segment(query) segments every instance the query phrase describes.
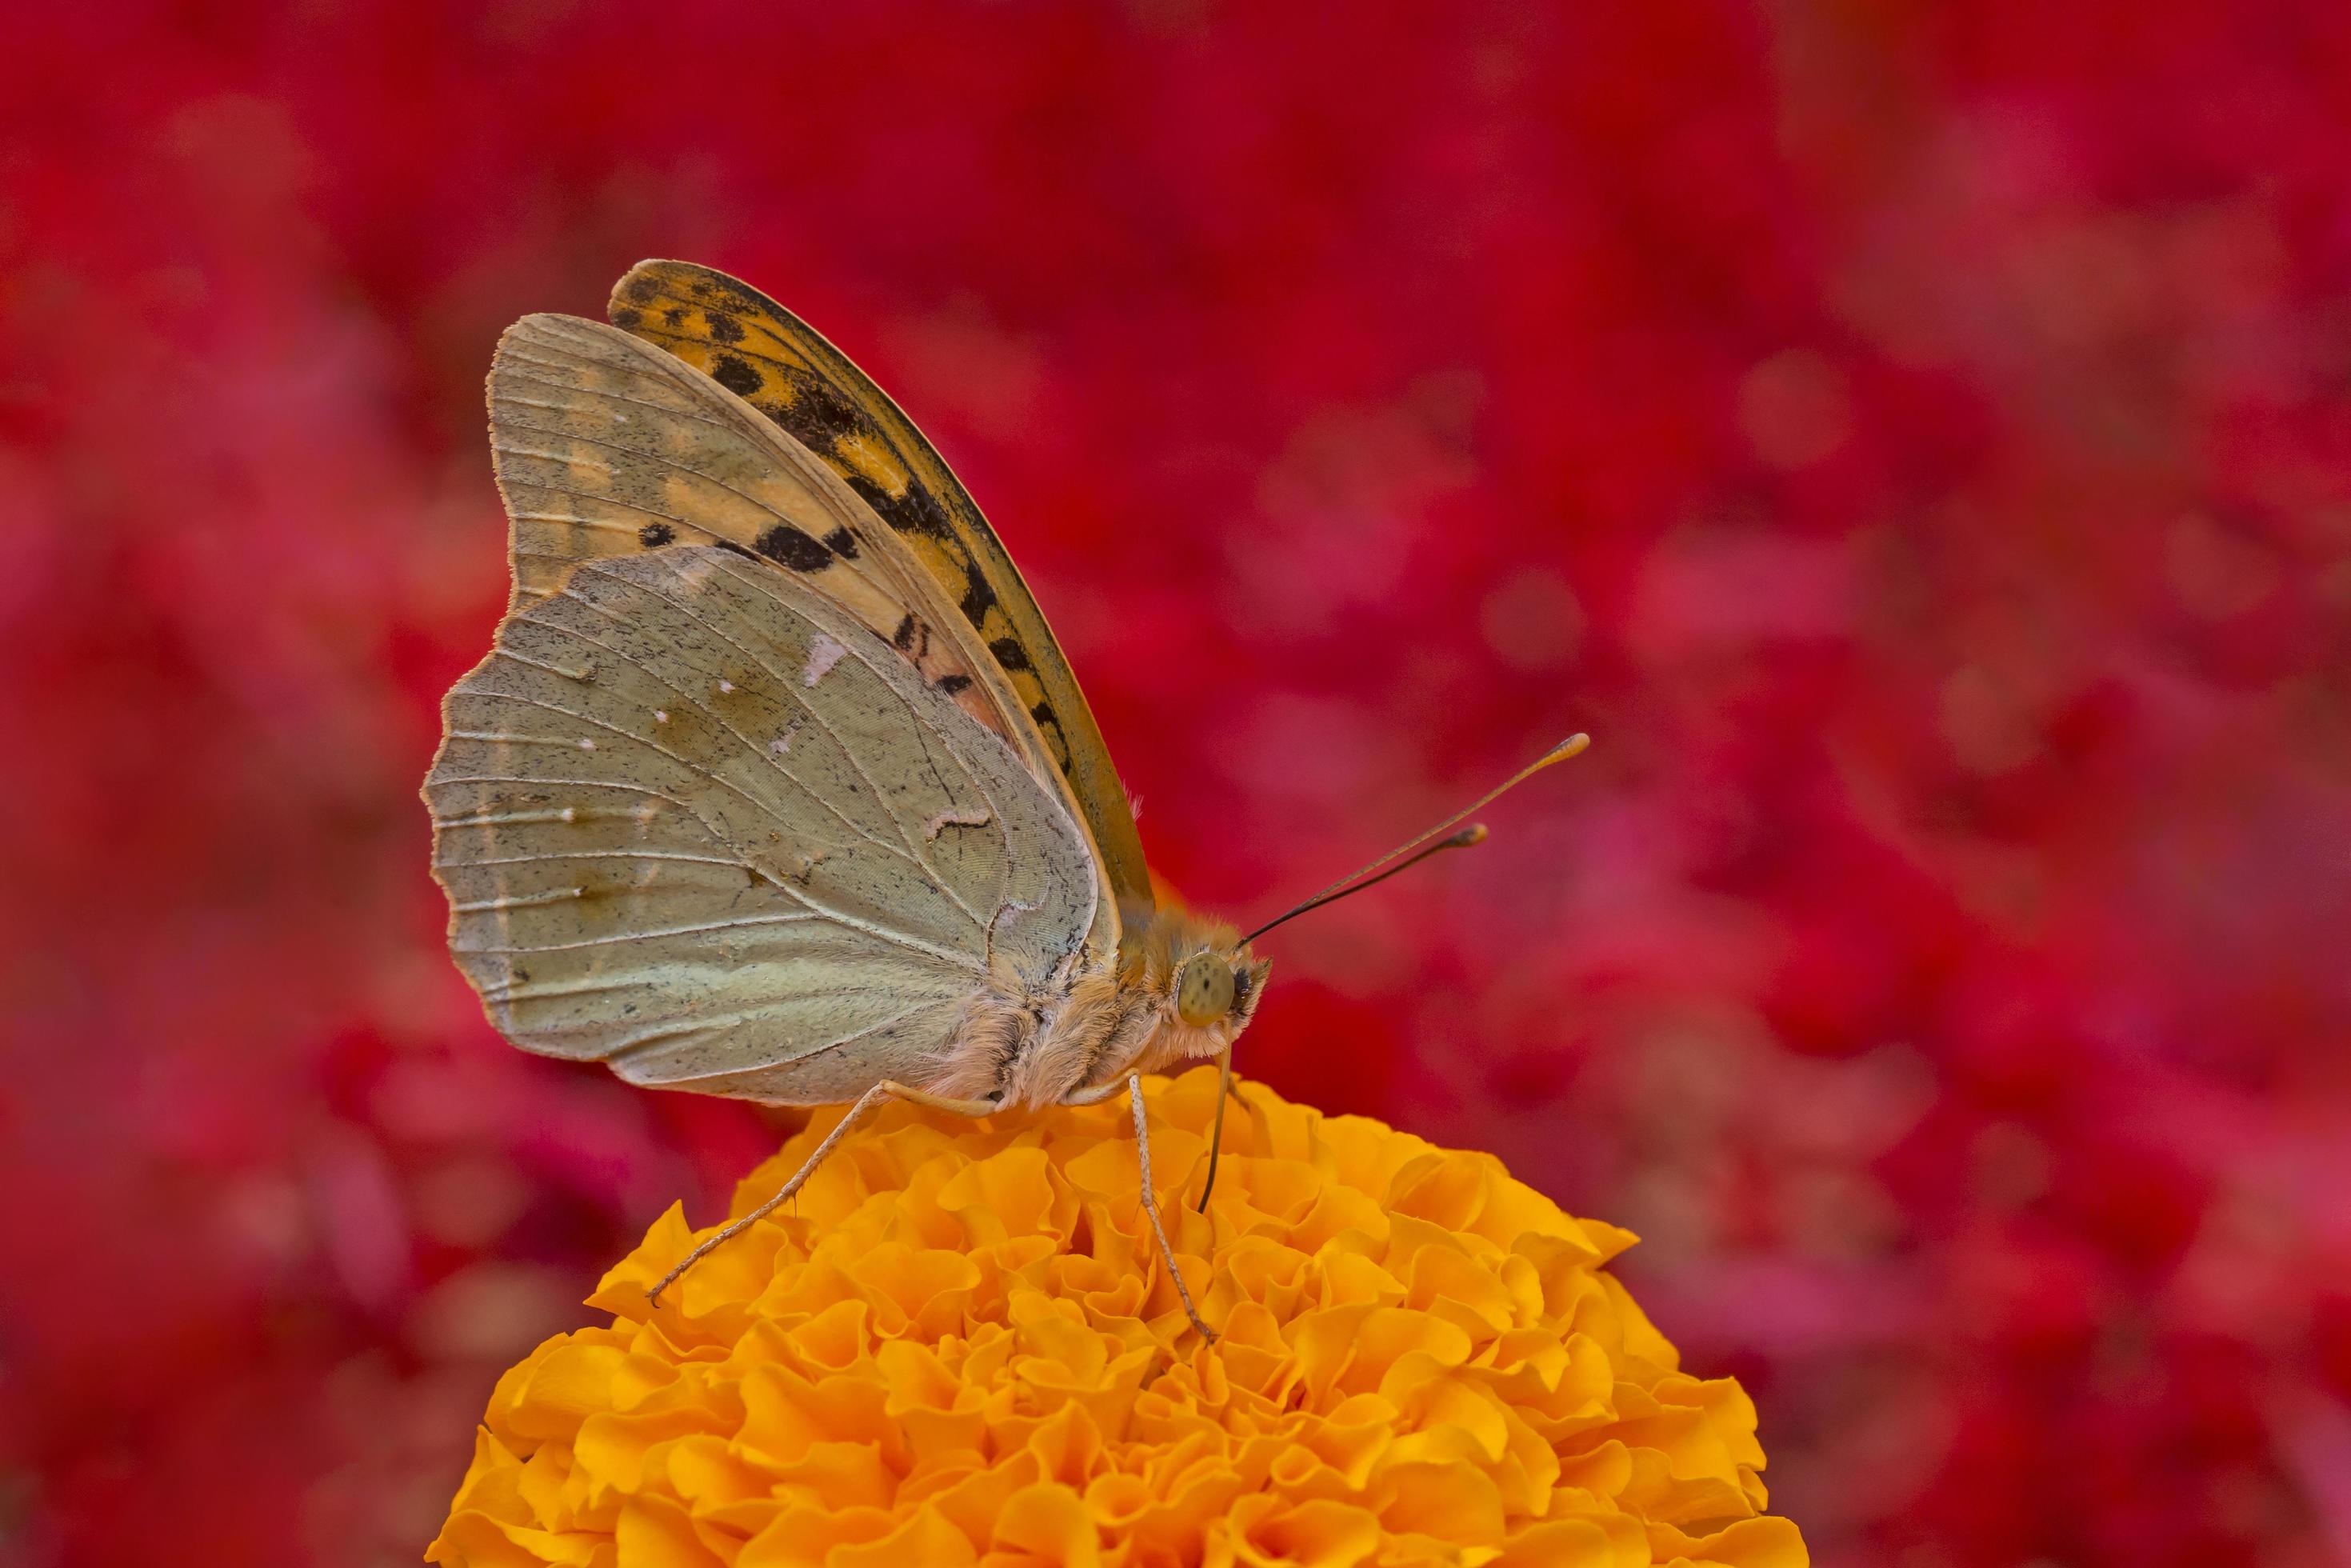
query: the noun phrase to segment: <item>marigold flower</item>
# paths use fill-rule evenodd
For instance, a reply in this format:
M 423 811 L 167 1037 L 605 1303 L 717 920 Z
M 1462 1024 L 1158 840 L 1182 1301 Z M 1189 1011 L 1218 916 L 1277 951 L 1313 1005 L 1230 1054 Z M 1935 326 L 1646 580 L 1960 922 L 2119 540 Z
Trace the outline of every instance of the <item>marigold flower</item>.
M 1634 1237 L 1566 1214 L 1482 1155 L 1447 1151 L 1367 1118 L 1326 1116 L 1242 1082 L 1209 1215 L 1195 1214 L 1217 1081 L 1207 1068 L 1147 1089 L 1158 1197 L 1190 1288 L 1220 1338 L 1207 1345 L 1186 1320 L 1142 1213 L 1131 1122 L 1124 1103 L 975 1124 L 893 1104 L 840 1148 L 791 1205 L 703 1260 L 652 1307 L 644 1292 L 692 1243 L 675 1207 L 590 1298 L 615 1319 L 551 1339 L 499 1380 L 465 1479 L 428 1560 L 478 1568 L 812 1568 L 1229 1565 L 1473 1564 L 1507 1568 L 1803 1568 L 1807 1552 L 1793 1524 L 1767 1514 L 1753 1406 L 1733 1380 L 1693 1378 L 1605 1266 Z M 828 1111 L 737 1188 L 737 1214 L 770 1194 L 840 1113 Z

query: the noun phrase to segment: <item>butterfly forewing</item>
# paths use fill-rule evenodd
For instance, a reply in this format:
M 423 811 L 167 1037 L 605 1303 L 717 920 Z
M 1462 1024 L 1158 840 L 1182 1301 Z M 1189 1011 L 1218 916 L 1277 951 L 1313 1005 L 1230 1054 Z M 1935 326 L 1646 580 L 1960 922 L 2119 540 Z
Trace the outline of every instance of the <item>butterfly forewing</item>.
M 501 339 L 489 383 L 494 465 L 510 515 L 515 605 L 553 592 L 580 561 L 630 555 L 675 543 L 726 543 L 750 551 L 814 585 L 873 630 L 896 640 L 933 682 L 961 696 L 972 716 L 1005 733 L 1004 702 L 979 682 L 952 640 L 932 636 L 919 612 L 910 624 L 909 570 L 898 570 L 893 538 L 829 468 L 700 375 L 612 328 L 572 318 L 542 314 L 523 319 Z
M 605 1061 L 633 1081 L 801 1103 L 850 1098 L 884 1075 L 921 1082 L 992 956 L 1040 983 L 1078 950 L 1093 918 L 1097 884 L 1084 833 L 1013 753 L 894 649 L 805 580 L 715 548 L 675 546 L 574 567 L 559 587 L 509 613 L 490 656 L 449 694 L 444 743 L 425 788 L 435 822 L 435 869 L 453 902 L 452 948 L 502 1032 L 531 1051 Z
M 724 274 L 685 263 L 655 260 L 638 264 L 614 288 L 609 309 L 613 323 L 682 359 L 743 399 L 829 465 L 891 528 L 998 670 L 1051 764 L 1062 776 L 1098 849 L 1115 895 L 1148 905 L 1153 896 L 1131 806 L 1076 680 L 1019 573 L 975 502 L 927 440 L 881 390 L 820 335 L 762 293 Z
M 1007 674 L 895 534 L 835 473 L 793 437 L 692 366 L 614 328 L 570 317 L 527 317 L 502 337 L 489 384 L 494 462 L 509 511 L 517 605 L 551 591 L 579 563 L 706 540 L 738 549 L 839 603 L 919 669 L 927 682 L 1020 750 L 1031 770 L 1059 792 L 1068 789 L 1047 744 Z M 1099 898 L 1092 939 L 1099 951 L 1114 951 L 1120 939 L 1116 896 Z

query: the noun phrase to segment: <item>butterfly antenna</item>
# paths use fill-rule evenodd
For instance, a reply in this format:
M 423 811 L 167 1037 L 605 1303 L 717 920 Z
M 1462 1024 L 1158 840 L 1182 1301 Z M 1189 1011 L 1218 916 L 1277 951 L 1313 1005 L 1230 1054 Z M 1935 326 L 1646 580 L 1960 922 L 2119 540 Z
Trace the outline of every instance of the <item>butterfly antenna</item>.
M 1244 942 L 1249 942 L 1297 916 L 1386 880 L 1423 860 L 1446 850 L 1469 847 L 1483 841 L 1488 835 L 1483 824 L 1473 824 L 1434 844 L 1427 842 L 1549 766 L 1576 756 L 1589 746 L 1589 736 L 1579 732 L 1562 741 L 1545 754 L 1468 806 L 1422 833 L 1390 851 L 1246 936 Z M 1409 856 L 1392 867 L 1388 865 L 1399 856 Z

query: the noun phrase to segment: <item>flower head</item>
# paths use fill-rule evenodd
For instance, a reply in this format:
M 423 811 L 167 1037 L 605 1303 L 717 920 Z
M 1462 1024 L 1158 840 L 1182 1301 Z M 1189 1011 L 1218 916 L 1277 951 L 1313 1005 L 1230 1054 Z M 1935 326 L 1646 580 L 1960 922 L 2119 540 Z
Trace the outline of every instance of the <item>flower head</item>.
M 1619 1568 L 1671 1563 L 1802 1568 L 1806 1552 L 1793 1525 L 1766 1514 L 1753 1406 L 1733 1381 L 1695 1379 L 1604 1265 L 1634 1239 L 1613 1226 L 1571 1218 L 1484 1155 L 1447 1151 L 1364 1117 L 1330 1117 L 1241 1083 L 1210 1213 L 1194 1213 L 1218 1080 L 1206 1069 L 1147 1085 L 1157 1194 L 1192 1291 L 1220 1337 L 1206 1344 L 1186 1318 L 1142 1213 L 1132 1124 L 1123 1103 L 974 1124 L 893 1103 L 835 1152 L 790 1206 L 711 1254 L 651 1307 L 644 1293 L 692 1241 L 674 1207 L 590 1300 L 614 1321 L 550 1339 L 499 1380 L 466 1478 L 429 1559 L 441 1563 L 638 1568 L 875 1568 L 884 1565 L 1468 1564 Z M 828 1112 L 739 1186 L 736 1212 L 751 1208 L 796 1168 L 839 1113 Z

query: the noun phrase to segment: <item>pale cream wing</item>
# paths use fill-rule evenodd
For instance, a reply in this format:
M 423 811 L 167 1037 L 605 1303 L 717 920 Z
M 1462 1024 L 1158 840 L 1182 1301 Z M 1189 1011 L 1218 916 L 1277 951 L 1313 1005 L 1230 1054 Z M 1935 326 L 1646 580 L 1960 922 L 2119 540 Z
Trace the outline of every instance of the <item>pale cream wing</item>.
M 604 323 L 548 313 L 523 318 L 501 338 L 488 383 L 494 467 L 510 516 L 515 609 L 555 591 L 582 561 L 632 556 L 678 544 L 716 543 L 753 555 L 839 604 L 916 666 L 928 685 L 1006 739 L 1081 822 L 1085 821 L 1044 735 L 1001 666 L 906 544 L 828 465 L 738 396 L 686 362 Z M 1092 939 L 1098 953 L 1117 951 L 1118 908 L 1102 870 Z
M 605 1062 L 630 1081 L 785 1103 L 847 1100 L 885 1075 L 921 1084 L 993 957 L 1032 984 L 1066 973 L 1096 915 L 1097 875 L 1083 830 L 1008 748 L 866 627 L 802 580 L 716 548 L 682 546 L 576 566 L 557 590 L 508 613 L 492 652 L 445 699 L 445 737 L 424 789 L 434 821 L 434 869 L 452 902 L 451 948 L 496 1025 L 521 1048 Z

